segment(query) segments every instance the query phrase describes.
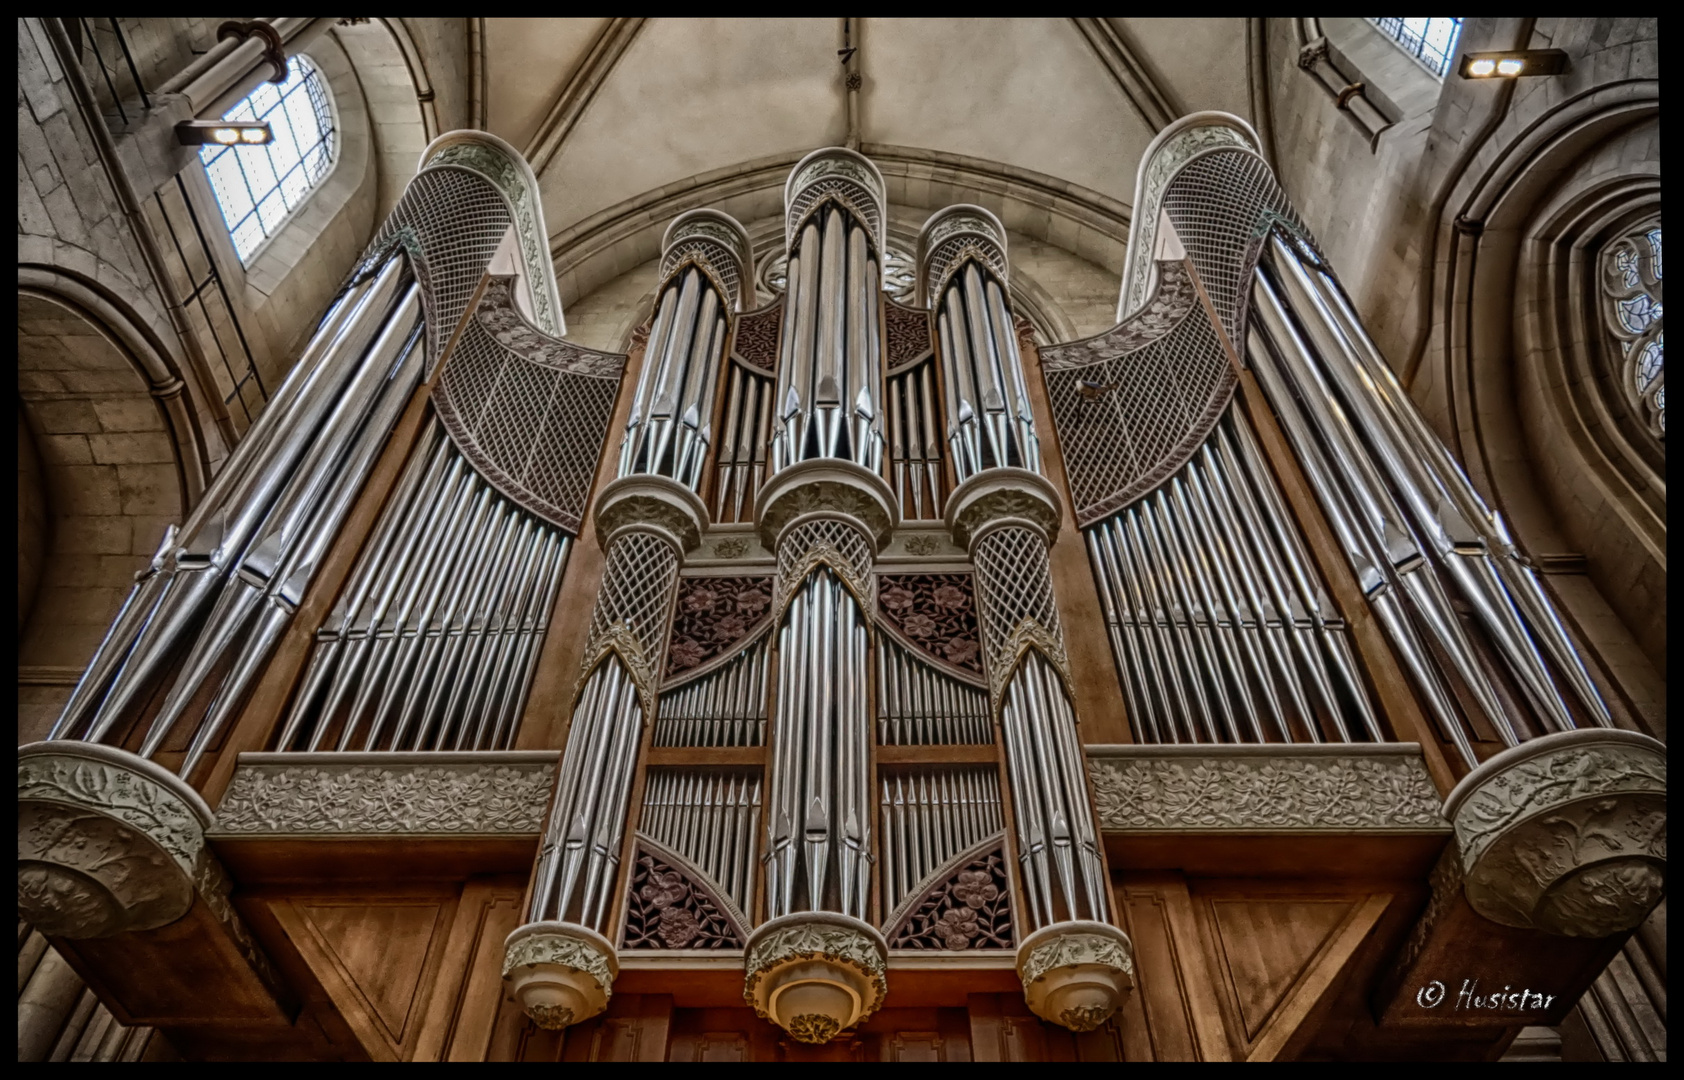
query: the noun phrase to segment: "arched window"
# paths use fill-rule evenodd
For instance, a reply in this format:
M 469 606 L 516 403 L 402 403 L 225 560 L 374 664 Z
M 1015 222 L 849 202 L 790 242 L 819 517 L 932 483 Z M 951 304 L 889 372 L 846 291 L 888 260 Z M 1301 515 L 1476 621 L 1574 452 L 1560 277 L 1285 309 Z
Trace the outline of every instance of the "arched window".
M 1376 18 L 1371 20 L 1378 28 L 1437 77 L 1443 79 L 1450 69 L 1463 21 L 1461 18 Z
M 1618 344 L 1619 384 L 1629 401 L 1648 424 L 1650 432 L 1664 442 L 1666 430 L 1664 386 L 1664 345 L 1662 293 L 1662 227 L 1658 221 L 1620 238 L 1604 250 L 1602 272 L 1603 308 L 1607 327 Z
M 325 80 L 305 56 L 291 57 L 284 84 L 264 83 L 222 117 L 232 121 L 269 120 L 274 141 L 264 146 L 205 145 L 201 157 L 241 262 L 248 261 L 265 239 L 273 234 L 331 169 L 335 150 L 333 114 Z

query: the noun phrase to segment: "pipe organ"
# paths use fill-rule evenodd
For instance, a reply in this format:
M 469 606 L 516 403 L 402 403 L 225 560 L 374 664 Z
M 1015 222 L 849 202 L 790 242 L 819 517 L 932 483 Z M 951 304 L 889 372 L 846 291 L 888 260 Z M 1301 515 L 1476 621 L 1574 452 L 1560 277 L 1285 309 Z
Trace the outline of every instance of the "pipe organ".
M 1167 923 L 1164 874 L 1232 882 L 1291 873 L 1278 845 L 1295 831 L 1365 855 L 1389 884 L 1286 975 L 1323 980 L 1297 1020 L 1395 1051 L 1433 1019 L 1409 1013 L 1408 980 L 1484 941 L 1530 956 L 1538 934 L 1589 965 L 1664 895 L 1664 751 L 1622 726 L 1532 565 L 1400 387 L 1242 121 L 1199 113 L 1166 128 L 1143 159 L 1117 326 L 1089 340 L 1043 345 L 1016 315 L 1006 227 L 979 205 L 938 207 L 916 235 L 916 294 L 904 305 L 884 294 L 889 189 L 873 162 L 842 147 L 813 151 L 788 174 L 780 230 L 753 230 L 711 208 L 681 213 L 661 236 L 652 306 L 627 356 L 567 341 L 533 175 L 513 149 L 479 132 L 441 136 L 260 419 L 137 582 L 48 740 L 20 750 L 20 908 L 126 1022 L 158 1024 L 190 1052 L 226 1053 L 242 1024 L 289 1054 L 331 1056 L 343 1031 L 374 1056 L 598 1055 L 655 996 L 710 1017 L 730 1005 L 797 1054 L 854 1045 L 902 1008 L 968 1009 L 977 1059 L 988 1024 L 1087 1054 L 1159 1054 L 1169 982 L 1200 1010 L 1199 1056 L 1262 1053 L 1241 989 L 1229 908 L 1182 883 Z M 418 1029 L 369 1021 L 355 958 L 300 875 L 364 883 L 391 873 L 377 918 L 403 924 L 421 882 L 460 881 L 417 956 Z M 754 234 L 782 240 L 787 287 L 757 296 Z M 1573 855 L 1550 855 L 1546 818 L 1579 823 Z M 454 1043 L 474 996 L 490 1042 Z M 1108 671 L 1072 663 L 1089 637 L 1109 648 Z M 1269 915 L 1243 944 L 1270 964 Z M 1587 832 L 1591 818 L 1618 819 L 1630 843 Z M 1092 722 L 1110 722 L 1127 745 L 1096 745 Z

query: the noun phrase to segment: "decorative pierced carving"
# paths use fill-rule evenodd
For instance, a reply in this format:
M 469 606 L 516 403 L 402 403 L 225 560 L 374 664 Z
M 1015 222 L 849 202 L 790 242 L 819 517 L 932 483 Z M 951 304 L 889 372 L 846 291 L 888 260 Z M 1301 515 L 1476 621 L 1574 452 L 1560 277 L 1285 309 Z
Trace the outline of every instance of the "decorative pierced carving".
M 1014 945 L 1008 881 L 1001 853 L 997 850 L 969 862 L 965 867 L 930 890 L 921 901 L 915 904 L 888 935 L 892 948 L 947 950 L 1010 948 Z
M 972 590 L 972 577 L 967 574 L 916 574 L 912 575 L 880 575 L 878 585 L 878 607 L 880 615 L 922 652 L 947 664 L 981 674 L 980 633 Z
M 668 227 L 662 241 L 662 256 L 659 278 L 663 285 L 686 265 L 695 265 L 714 285 L 719 292 L 727 309 L 737 308 L 742 300 L 742 289 L 752 263 L 749 241 L 740 224 L 728 215 L 713 209 L 697 209 L 679 215 Z
M 1039 535 L 1027 528 L 1005 527 L 992 530 L 976 543 L 974 553 L 976 593 L 994 701 L 998 702 L 1005 682 L 1011 675 L 1025 648 L 1035 645 L 1062 671 L 1065 657 L 1056 605 L 1053 596 L 1046 542 Z
M 729 652 L 759 631 L 772 612 L 773 580 L 770 576 L 729 578 L 711 577 L 692 577 L 681 580 L 667 657 L 666 676 L 670 678 L 682 672 L 700 667 Z
M 1664 745 L 1646 737 L 1625 731 L 1593 729 L 1551 734 L 1505 752 L 1465 777 L 1446 803 L 1459 843 L 1469 903 L 1482 915 L 1505 925 L 1536 928 L 1572 937 L 1603 938 L 1636 926 L 1664 896 L 1666 856 L 1666 762 Z
M 650 853 L 640 850 L 635 865 L 624 935 L 624 947 L 630 949 L 733 949 L 742 947 L 742 937 L 711 891 Z
M 791 597 L 817 565 L 827 565 L 834 571 L 866 609 L 870 611 L 873 582 L 870 570 L 872 559 L 871 546 L 856 528 L 844 521 L 832 518 L 821 518 L 801 524 L 790 530 L 779 549 L 776 608 L 781 613 Z
M 352 760 L 323 761 L 318 754 L 264 755 L 243 758 L 217 811 L 217 833 L 237 835 L 471 834 L 476 835 L 528 835 L 540 832 L 554 777 L 554 754 L 478 755 L 334 755 Z M 416 760 L 417 756 L 441 759 L 434 763 Z
M 588 639 L 576 694 L 608 651 L 617 654 L 638 688 L 646 718 L 654 717 L 659 680 L 658 666 L 664 648 L 679 565 L 678 555 L 670 543 L 649 532 L 631 531 L 622 533 L 610 547 Z
M 920 300 L 931 305 L 941 293 L 949 277 L 968 262 L 976 261 L 1004 285 L 1009 282 L 1009 266 L 1006 255 L 1006 241 L 1004 229 L 994 215 L 980 207 L 961 204 L 938 210 L 926 223 L 920 235 L 919 248 Z
M 434 387 L 433 398 L 441 423 L 478 473 L 516 503 L 574 535 L 578 531 L 604 441 L 626 356 L 585 349 L 546 335 L 526 321 L 514 307 L 507 277 L 488 283 L 474 318 L 466 324 Z
M 775 373 L 778 355 L 782 321 L 782 298 L 765 309 L 738 317 L 733 354 L 748 365 L 767 374 Z
M 884 304 L 885 322 L 884 327 L 886 362 L 891 374 L 932 353 L 932 338 L 928 311 L 904 306 L 891 300 Z
M 798 249 L 797 239 L 806 220 L 827 202 L 835 202 L 865 226 L 874 248 L 881 252 L 884 245 L 884 184 L 880 173 L 870 161 L 858 154 L 840 147 L 830 147 L 810 153 L 792 172 L 785 186 L 785 208 L 786 249 L 793 253 Z
M 1390 747 L 1378 754 L 1307 752 L 1306 748 L 1268 747 L 1266 752 L 1228 755 L 1204 746 L 1196 756 L 1144 746 L 1129 754 L 1091 752 L 1089 772 L 1101 828 L 1115 831 L 1260 830 L 1272 831 L 1441 830 L 1445 827 L 1438 795 L 1417 751 Z

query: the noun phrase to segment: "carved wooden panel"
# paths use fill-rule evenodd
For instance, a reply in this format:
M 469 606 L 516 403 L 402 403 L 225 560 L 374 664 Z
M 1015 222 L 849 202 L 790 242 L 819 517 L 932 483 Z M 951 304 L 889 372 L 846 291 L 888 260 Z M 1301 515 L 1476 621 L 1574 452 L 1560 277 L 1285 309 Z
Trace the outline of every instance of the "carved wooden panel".
M 969 998 L 970 1042 L 974 1060 L 996 1062 L 1040 1062 L 1044 1061 L 1123 1062 L 1124 1058 L 1122 1036 L 1115 1018 L 1094 1031 L 1079 1035 L 1057 1026 L 1045 1023 L 1029 1011 L 1020 993 L 971 994 Z
M 501 971 L 504 938 L 524 920 L 522 879 L 512 878 L 468 881 L 457 907 L 425 1025 L 414 1056 L 416 1060 L 486 1061 L 498 1029 L 503 991 Z
M 1118 906 L 1135 949 L 1136 989 L 1125 1002 L 1116 1022 L 1121 1026 L 1128 1061 L 1179 1061 L 1228 1060 L 1221 1017 L 1199 945 L 1191 900 L 1184 884 L 1173 878 L 1130 881 L 1117 887 Z
M 1359 949 L 1392 901 L 1392 894 L 1355 887 L 1320 889 L 1298 883 L 1195 882 L 1192 892 L 1207 960 L 1215 977 L 1229 1043 L 1235 1057 L 1244 1060 L 1289 1060 L 1315 1036 L 1312 1020 L 1319 1006 L 1336 994 L 1349 975 Z
M 408 1060 L 414 1055 L 457 904 L 456 890 L 416 889 L 381 895 L 334 894 L 294 896 L 270 901 L 269 907 L 298 952 L 371 1058 L 378 1060 Z

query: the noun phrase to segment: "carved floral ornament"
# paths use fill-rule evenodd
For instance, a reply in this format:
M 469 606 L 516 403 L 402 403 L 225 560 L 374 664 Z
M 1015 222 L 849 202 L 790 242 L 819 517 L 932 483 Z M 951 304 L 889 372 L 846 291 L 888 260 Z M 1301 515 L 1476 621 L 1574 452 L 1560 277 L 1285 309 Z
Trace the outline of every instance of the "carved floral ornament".
M 937 660 L 977 675 L 982 673 L 980 638 L 971 578 L 968 574 L 879 575 L 878 606 L 880 616 L 920 652 Z
M 478 754 L 479 759 L 429 763 L 378 760 L 392 755 L 367 755 L 354 762 L 322 762 L 319 755 L 284 755 L 284 762 L 263 754 L 243 757 L 217 812 L 216 833 L 287 835 L 410 834 L 530 835 L 541 831 L 554 773 L 554 755 L 515 755 L 519 760 L 495 760 L 508 755 Z
M 1018 951 L 1018 970 L 1029 1008 L 1042 1018 L 1078 1032 L 1092 1031 L 1106 1022 L 1122 1003 L 1133 983 L 1132 943 L 1124 932 L 1105 923 L 1074 921 L 1049 925 L 1026 939 Z
M 776 550 L 784 533 L 797 524 L 797 520 L 818 513 L 849 519 L 871 543 L 873 553 L 881 550 L 897 520 L 894 497 L 882 477 L 856 464 L 840 459 L 823 458 L 804 461 L 779 471 L 760 491 L 760 534 L 767 548 Z
M 513 996 L 536 1025 L 547 1030 L 558 1030 L 593 1017 L 607 1008 L 619 965 L 613 948 L 601 935 L 584 927 L 558 922 L 540 922 L 518 927 L 506 940 L 502 974 Z
M 1375 830 L 1441 831 L 1446 827 L 1436 791 L 1417 750 L 1402 744 L 1385 747 L 1387 754 L 1329 753 L 1294 753 L 1278 747 L 1265 755 L 1223 755 L 1218 747 L 1203 748 L 1197 755 L 1164 752 L 1165 748 L 1134 748 L 1127 752 L 1091 750 L 1089 772 L 1102 831 L 1187 831 L 1210 830 L 1322 831 Z
M 780 918 L 762 925 L 750 938 L 745 955 L 745 1000 L 761 1017 L 779 1025 L 799 1041 L 819 1044 L 871 1017 L 881 1005 L 887 992 L 887 950 L 885 940 L 873 927 L 847 916 L 823 912 L 802 912 Z
M 598 497 L 595 513 L 597 536 L 604 551 L 608 550 L 617 536 L 626 530 L 639 529 L 660 536 L 675 546 L 682 556 L 700 547 L 702 533 L 709 519 L 705 506 L 695 494 L 669 478 L 650 474 L 639 474 L 621 478 L 607 485 Z
M 692 577 L 681 579 L 668 652 L 665 676 L 669 678 L 706 666 L 736 651 L 740 645 L 759 633 L 767 623 L 773 604 L 773 581 L 769 576 L 747 577 Z
M 19 914 L 49 935 L 88 938 L 159 927 L 181 918 L 192 905 L 201 861 L 209 857 L 202 835 L 213 817 L 198 796 L 180 780 L 154 764 L 113 748 L 87 743 L 62 741 L 30 744 L 19 750 Z
M 1603 938 L 1637 926 L 1664 897 L 1666 861 L 1666 758 L 1664 745 L 1643 735 L 1619 730 L 1593 729 L 1554 733 L 1515 747 L 1484 763 L 1460 782 L 1445 804 L 1456 831 L 1468 900 L 1475 910 L 1496 922 L 1574 937 Z

